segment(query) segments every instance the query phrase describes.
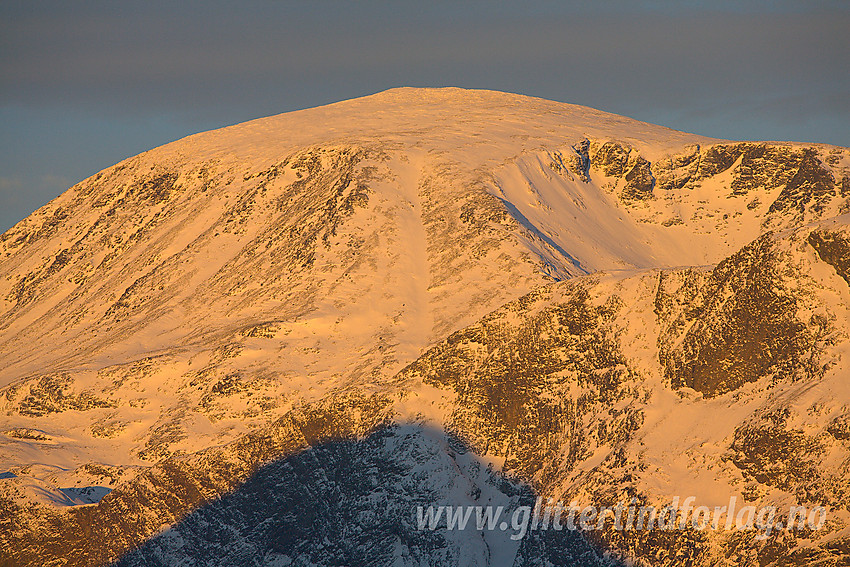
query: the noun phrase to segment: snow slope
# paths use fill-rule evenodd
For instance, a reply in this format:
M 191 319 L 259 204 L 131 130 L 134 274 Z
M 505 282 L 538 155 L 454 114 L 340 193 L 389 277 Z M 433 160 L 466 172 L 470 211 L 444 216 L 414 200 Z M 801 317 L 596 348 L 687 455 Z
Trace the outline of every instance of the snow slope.
M 295 408 L 352 392 L 375 394 L 399 389 L 397 374 L 451 334 L 475 324 L 493 310 L 546 286 L 603 271 L 640 282 L 647 270 L 714 265 L 766 232 L 786 230 L 833 217 L 848 210 L 850 150 L 820 145 L 721 141 L 683 133 L 588 108 L 492 91 L 404 88 L 313 109 L 283 114 L 188 137 L 130 158 L 78 184 L 0 237 L 0 469 L 0 488 L 14 500 L 68 505 L 68 490 L 131 484 L 158 462 L 231 444 L 263 429 Z M 439 402 L 447 392 L 422 385 L 430 417 L 443 423 L 455 410 Z M 657 370 L 659 352 L 638 340 L 628 355 Z M 674 398 L 655 389 L 659 409 Z M 408 416 L 407 401 L 397 400 L 399 413 Z

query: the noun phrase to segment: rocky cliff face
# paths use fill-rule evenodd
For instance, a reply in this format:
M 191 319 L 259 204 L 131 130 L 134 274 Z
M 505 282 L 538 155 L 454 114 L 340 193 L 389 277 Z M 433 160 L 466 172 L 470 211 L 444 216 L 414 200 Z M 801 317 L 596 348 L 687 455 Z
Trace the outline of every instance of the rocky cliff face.
M 782 532 L 765 541 L 748 532 L 592 532 L 592 545 L 624 560 L 704 566 L 727 560 L 801 563 L 847 555 L 848 390 L 845 381 L 848 328 L 850 150 L 816 145 L 719 141 L 692 136 L 579 107 L 489 92 L 403 89 L 193 136 L 125 161 L 77 185 L 0 237 L 0 411 L 1 559 L 8 564 L 105 564 L 169 526 L 176 526 L 123 561 L 244 561 L 359 562 L 363 553 L 408 564 L 438 559 L 537 564 L 602 561 L 583 538 L 538 534 L 513 547 L 451 533 L 414 534 L 402 508 L 428 498 L 455 505 L 457 481 L 515 506 L 536 494 L 605 505 L 634 498 L 657 504 L 691 494 L 712 507 L 731 494 L 755 503 L 822 505 L 829 507 L 829 529 L 815 533 Z M 294 516 L 299 486 L 309 487 L 326 516 L 339 512 L 357 531 Z M 281 492 L 260 510 L 247 504 L 274 484 Z M 431 468 L 441 484 L 432 486 L 415 467 Z M 473 461 L 492 464 L 495 472 L 472 474 Z M 344 480 L 343 460 L 359 463 L 357 473 Z M 502 472 L 514 488 L 498 488 Z M 422 432 L 448 430 L 446 439 Z
M 647 545 L 658 533 L 612 531 L 602 539 L 658 565 L 714 564 L 726 555 L 740 562 L 807 564 L 816 559 L 839 565 L 847 544 L 847 466 L 850 456 L 843 431 L 847 410 L 846 361 L 843 355 L 848 346 L 848 288 L 840 274 L 818 256 L 812 244 L 824 233 L 844 234 L 849 220 L 846 216 L 822 226 L 806 227 L 780 238 L 767 234 L 711 269 L 660 270 L 636 275 L 595 275 L 552 284 L 490 314 L 479 323 L 454 334 L 398 375 L 412 390 L 419 381 L 454 392 L 446 423 L 481 454 L 504 458 L 504 467 L 531 481 L 542 494 L 566 501 L 577 498 L 610 505 L 631 500 L 664 502 L 686 492 L 704 503 L 722 486 L 750 502 L 827 506 L 831 520 L 827 533 L 784 534 L 771 540 L 738 539 L 729 533 L 691 532 L 665 538 L 666 552 L 658 556 L 656 545 Z M 670 469 L 679 469 L 683 478 L 671 478 Z

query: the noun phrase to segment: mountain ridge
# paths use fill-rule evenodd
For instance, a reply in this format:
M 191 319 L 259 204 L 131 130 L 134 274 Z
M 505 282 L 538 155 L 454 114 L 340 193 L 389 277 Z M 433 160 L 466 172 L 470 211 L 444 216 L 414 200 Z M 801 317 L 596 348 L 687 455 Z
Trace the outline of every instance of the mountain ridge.
M 589 450 L 601 459 L 613 442 L 626 460 L 664 468 L 660 460 L 644 463 L 626 451 L 648 409 L 629 397 L 639 390 L 677 408 L 685 400 L 737 395 L 777 370 L 806 372 L 802 360 L 816 351 L 842 359 L 842 301 L 826 291 L 844 281 L 823 271 L 845 265 L 844 232 L 850 200 L 850 150 L 823 145 L 712 140 L 572 105 L 486 91 L 395 89 L 372 96 L 258 120 L 188 137 L 116 164 L 72 188 L 0 237 L 0 315 L 2 440 L 0 470 L 14 476 L 0 479 L 7 504 L 68 505 L 60 489 L 105 483 L 134 492 L 159 466 L 264 439 L 262 432 L 303 407 L 321 406 L 352 394 L 392 396 L 392 415 L 416 421 L 419 412 L 438 426 L 457 429 L 474 449 L 543 490 L 556 490 L 564 476 L 550 468 L 565 439 L 547 434 L 546 449 L 533 447 L 531 432 L 584 414 L 610 433 L 593 435 L 590 424 L 574 425 L 572 451 L 558 457 L 584 479 L 597 473 L 581 467 Z M 507 310 L 503 341 L 537 373 L 532 376 L 496 357 L 488 375 L 453 392 L 457 379 L 415 377 L 411 372 L 442 348 L 453 353 L 443 366 L 458 369 L 479 350 L 457 351 L 455 342 Z M 726 443 L 738 470 L 763 475 L 742 440 L 768 435 L 807 440 L 799 431 L 740 426 Z M 518 307 L 559 286 L 585 291 L 544 308 L 579 331 L 566 333 Z M 545 379 L 573 385 L 526 400 L 532 416 L 516 422 L 516 392 L 534 392 L 553 365 L 574 374 Z M 155 513 L 116 494 L 103 498 L 169 524 L 203 500 L 169 504 Z M 514 324 L 538 328 L 567 362 L 511 335 Z M 781 274 L 807 275 L 797 264 L 817 270 L 815 283 L 773 291 L 761 289 Z M 570 397 L 585 386 L 626 406 L 610 417 L 596 402 Z M 761 301 L 808 305 L 823 319 L 757 309 Z M 629 326 L 609 334 L 625 302 L 621 295 L 645 307 Z M 753 341 L 784 334 L 792 343 L 775 340 L 776 353 L 752 354 Z M 239 452 L 238 480 L 265 461 Z M 725 382 L 717 382 L 716 360 L 744 367 Z M 829 445 L 840 456 L 841 428 L 816 422 L 806 426 L 837 431 Z M 607 481 L 589 479 L 587 492 L 598 501 Z M 480 421 L 480 399 L 490 400 L 495 421 Z M 668 494 L 645 480 L 638 488 L 654 499 Z M 649 302 L 648 281 L 662 290 L 664 277 L 672 287 Z M 206 498 L 234 485 L 218 478 Z M 590 292 L 606 295 L 612 303 L 594 304 Z M 820 347 L 819 328 L 836 344 Z M 717 293 L 735 298 L 712 303 L 708 296 Z M 411 382 L 421 401 L 406 397 Z M 793 391 L 780 377 L 775 388 Z M 504 389 L 487 394 L 504 377 Z M 140 543 L 125 533 L 119 541 Z

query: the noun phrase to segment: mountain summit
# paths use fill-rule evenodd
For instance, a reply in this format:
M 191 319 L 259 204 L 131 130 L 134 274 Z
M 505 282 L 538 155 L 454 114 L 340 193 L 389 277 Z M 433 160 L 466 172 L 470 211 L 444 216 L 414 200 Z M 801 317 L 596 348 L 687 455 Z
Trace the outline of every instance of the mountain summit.
M 850 150 L 823 145 L 725 141 L 696 136 L 583 107 L 493 91 L 401 88 L 327 106 L 283 114 L 184 138 L 121 162 L 74 186 L 0 237 L 0 441 L 0 489 L 5 509 L 21 526 L 3 528 L 9 556 L 22 565 L 53 552 L 76 564 L 109 562 L 197 507 L 240 485 L 262 465 L 324 441 L 370 435 L 377 427 L 424 423 L 458 437 L 473 453 L 542 493 L 608 503 L 623 486 L 648 501 L 692 494 L 712 502 L 729 493 L 761 502 L 835 505 L 830 536 L 805 548 L 816 555 L 847 536 L 847 518 L 839 510 L 848 480 L 846 357 L 848 326 Z M 736 543 L 709 538 L 675 544 L 706 565 L 718 557 L 717 545 L 766 558 L 780 543 L 748 539 Z M 630 559 L 665 552 L 667 544 L 602 537 L 596 544 Z M 66 541 L 73 529 L 92 531 L 101 551 Z M 795 553 L 801 542 L 783 540 L 783 553 Z

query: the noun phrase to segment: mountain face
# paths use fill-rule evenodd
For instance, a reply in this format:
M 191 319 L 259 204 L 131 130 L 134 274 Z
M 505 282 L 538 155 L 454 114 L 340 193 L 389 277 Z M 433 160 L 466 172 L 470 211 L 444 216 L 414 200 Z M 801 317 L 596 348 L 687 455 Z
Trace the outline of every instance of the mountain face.
M 602 564 L 623 560 L 658 564 L 841 564 L 849 558 L 850 391 L 846 385 L 850 287 L 850 150 L 822 145 L 723 141 L 694 136 L 581 107 L 501 93 L 455 89 L 395 89 L 380 94 L 191 136 L 124 161 L 76 185 L 0 237 L 0 499 L 4 564 L 106 564 L 139 547 L 120 564 L 424 564 Z M 706 506 L 723 505 L 732 495 L 753 504 L 826 506 L 829 522 L 818 532 L 780 531 L 765 539 L 750 531 L 596 531 L 583 534 L 535 533 L 519 542 L 485 532 L 415 532 L 415 504 L 464 505 L 482 493 L 510 508 L 537 495 L 606 506 L 634 499 L 659 505 L 690 495 Z M 315 505 L 306 525 L 292 514 Z

